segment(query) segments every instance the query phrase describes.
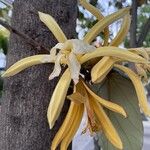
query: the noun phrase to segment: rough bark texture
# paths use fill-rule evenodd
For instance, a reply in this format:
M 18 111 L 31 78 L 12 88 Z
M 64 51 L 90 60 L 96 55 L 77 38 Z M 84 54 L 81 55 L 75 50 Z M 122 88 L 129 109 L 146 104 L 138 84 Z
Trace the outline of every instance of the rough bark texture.
M 31 67 L 20 73 L 16 75 L 5 80 L 4 87 L 4 91 L 1 114 L 0 117 L 0 150 L 49 150 L 51 142 L 63 119 L 67 109 L 68 104 L 66 104 L 57 124 L 51 132 L 47 122 L 47 109 L 49 102 L 51 96 L 58 79 L 48 81 L 48 77 L 51 72 L 53 68 L 53 65 L 47 64 L 45 65 L 39 65 Z M 68 38 L 75 38 L 75 30 L 77 10 L 77 0 L 15 0 L 12 21 L 12 26 L 21 31 L 27 34 L 35 40 L 39 42 L 44 44 L 45 47 L 51 47 L 55 45 L 56 41 L 53 35 L 52 35 L 44 24 L 40 22 L 37 12 L 39 11 L 47 13 L 52 15 L 58 22 Z M 7 57 L 7 68 L 11 65 L 22 58 L 40 53 L 44 53 L 42 50 L 34 49 L 27 45 L 24 41 L 14 34 L 12 34 L 10 39 L 8 56 Z

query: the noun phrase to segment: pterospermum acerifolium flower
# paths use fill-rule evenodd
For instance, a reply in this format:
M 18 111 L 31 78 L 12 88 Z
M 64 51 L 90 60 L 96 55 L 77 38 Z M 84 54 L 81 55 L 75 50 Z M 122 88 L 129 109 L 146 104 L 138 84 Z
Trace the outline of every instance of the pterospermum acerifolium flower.
M 57 23 L 50 15 L 39 12 L 39 18 L 50 30 L 54 35 L 58 42 L 51 50 L 49 55 L 36 55 L 25 58 L 17 62 L 8 69 L 3 75 L 3 77 L 7 77 L 12 76 L 31 66 L 44 63 L 54 63 L 54 71 L 50 74 L 49 79 L 50 80 L 60 75 L 61 71 L 61 65 L 65 65 L 68 67 L 60 78 L 53 92 L 48 109 L 47 115 L 50 128 L 52 129 L 61 112 L 65 99 L 68 98 L 71 102 L 69 110 L 63 123 L 53 140 L 51 150 L 55 150 L 60 143 L 60 150 L 67 150 L 67 148 L 79 127 L 85 110 L 87 114 L 87 125 L 83 132 L 89 130 L 91 134 L 102 131 L 110 142 L 118 149 L 123 149 L 123 144 L 118 134 L 106 113 L 104 109 L 105 108 L 120 114 L 124 117 L 127 117 L 126 111 L 122 107 L 103 98 L 94 93 L 87 84 L 88 83 L 96 84 L 101 82 L 114 67 L 124 72 L 130 78 L 134 85 L 141 109 L 146 115 L 150 115 L 150 109 L 148 106 L 144 88 L 141 80 L 143 76 L 147 79 L 146 70 L 150 71 L 149 60 L 149 56 L 150 50 L 145 48 L 131 49 L 123 49 L 118 47 L 124 39 L 129 29 L 131 18 L 129 12 L 131 8 L 124 8 L 112 14 L 105 17 L 101 14 L 99 10 L 84 0 L 80 0 L 81 5 L 91 12 L 98 20 L 98 21 L 88 32 L 84 37 L 83 40 L 75 39 L 67 39 L 65 35 Z M 108 42 L 109 38 L 109 31 L 108 26 L 117 20 L 123 18 L 121 27 L 115 38 L 110 42 Z M 102 47 L 97 48 L 91 44 L 100 32 L 104 32 L 104 42 Z M 91 80 L 86 80 L 86 74 L 80 72 L 87 65 L 86 64 L 90 65 L 90 70 Z M 125 66 L 123 62 L 130 62 L 134 63 L 137 70 L 136 72 Z M 74 84 L 74 89 L 72 94 L 67 96 L 67 92 L 71 82 L 72 79 Z M 95 58 L 97 58 L 95 62 Z

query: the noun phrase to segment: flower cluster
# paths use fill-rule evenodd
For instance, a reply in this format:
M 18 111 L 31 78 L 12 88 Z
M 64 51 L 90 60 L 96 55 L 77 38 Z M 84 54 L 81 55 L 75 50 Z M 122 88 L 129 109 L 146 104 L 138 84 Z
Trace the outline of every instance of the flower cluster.
M 49 55 L 36 55 L 25 58 L 17 62 L 8 69 L 3 75 L 3 77 L 7 77 L 12 76 L 31 66 L 44 63 L 54 63 L 54 69 L 48 78 L 51 80 L 56 77 L 60 75 L 61 69 L 61 65 L 67 65 L 68 67 L 62 75 L 59 80 L 56 86 L 52 96 L 50 102 L 47 115 L 50 128 L 54 128 L 53 127 L 60 114 L 65 101 L 66 97 L 71 101 L 70 107 L 63 123 L 56 135 L 52 143 L 51 150 L 55 150 L 60 143 L 60 150 L 67 150 L 68 146 L 75 134 L 79 126 L 83 116 L 83 112 L 86 111 L 87 113 L 87 125 L 85 131 L 89 130 L 92 135 L 95 132 L 102 131 L 113 145 L 119 149 L 123 149 L 123 145 L 121 140 L 118 134 L 106 113 L 105 114 L 104 107 L 110 110 L 120 114 L 125 117 L 127 116 L 125 110 L 120 106 L 107 100 L 102 98 L 94 93 L 86 83 L 90 81 L 85 81 L 85 74 L 81 75 L 80 70 L 85 66 L 81 64 L 92 64 L 90 69 L 91 79 L 92 84 L 100 83 L 114 67 L 124 72 L 131 80 L 134 85 L 137 95 L 141 109 L 146 115 L 150 115 L 150 109 L 148 106 L 146 97 L 143 85 L 141 80 L 143 76 L 147 79 L 146 72 L 150 70 L 149 61 L 149 49 L 137 48 L 139 49 L 126 49 L 118 48 L 118 45 L 121 44 L 127 33 L 130 25 L 131 18 L 129 12 L 130 8 L 124 8 L 112 14 L 105 17 L 100 13 L 100 11 L 88 3 L 84 0 L 80 0 L 82 6 L 84 7 L 97 17 L 98 21 L 89 31 L 85 36 L 83 40 L 73 39 L 67 39 L 65 35 L 56 22 L 50 15 L 39 12 L 39 16 L 41 21 L 47 26 L 57 39 L 59 43 L 52 48 Z M 122 24 L 120 29 L 118 33 L 114 39 L 109 43 L 108 41 L 109 37 L 109 33 L 108 26 L 120 18 L 123 18 Z M 91 43 L 97 36 L 100 32 L 104 32 L 104 42 L 103 46 L 98 48 L 94 47 Z M 135 64 L 136 72 L 127 67 L 122 64 L 125 62 L 131 62 Z M 67 92 L 72 79 L 74 82 L 74 90 L 72 94 L 67 96 Z

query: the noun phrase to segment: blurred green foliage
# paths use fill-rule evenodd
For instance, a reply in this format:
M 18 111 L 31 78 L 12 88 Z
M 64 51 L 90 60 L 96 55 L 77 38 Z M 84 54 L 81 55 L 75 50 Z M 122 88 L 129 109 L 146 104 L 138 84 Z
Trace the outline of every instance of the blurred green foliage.
M 96 18 L 91 15 L 81 6 L 79 6 L 79 10 L 78 21 L 79 19 L 78 25 L 80 30 L 78 30 L 80 34 L 81 31 L 83 35 L 84 34 L 97 22 Z M 131 1 L 123 0 L 109 0 L 109 2 L 107 10 L 106 11 L 106 7 L 104 6 L 102 1 L 94 0 L 89 0 L 91 4 L 95 6 L 99 9 L 101 10 L 102 14 L 106 15 L 108 11 L 110 14 L 110 9 L 113 7 L 117 12 L 117 10 L 127 6 L 131 6 Z M 138 12 L 137 10 L 138 15 L 137 22 L 137 36 L 138 38 L 142 30 L 143 24 L 145 24 L 147 20 L 150 16 L 150 1 L 147 1 L 147 4 L 144 4 L 139 7 L 138 8 Z M 146 47 L 150 47 L 150 32 L 149 32 L 146 37 L 146 38 L 143 43 L 143 46 Z M 129 47 L 130 38 L 130 34 L 128 34 L 128 35 L 124 41 L 123 45 L 127 48 Z M 113 31 L 111 27 L 110 28 L 110 40 L 113 39 Z M 96 141 L 95 144 L 98 148 L 100 150 L 100 143 L 99 145 Z M 116 21 L 115 26 L 119 27 L 120 23 L 117 23 Z M 99 35 L 102 40 L 103 38 L 103 34 L 102 34 L 100 35 Z M 148 91 L 150 88 L 150 86 L 147 86 Z M 105 1 L 104 3 L 106 3 Z
M 147 1 L 147 4 L 143 4 L 142 6 L 138 8 L 138 12 L 137 23 L 137 36 L 138 38 L 141 33 L 143 28 L 142 28 L 143 26 L 147 21 L 150 17 L 150 1 Z M 150 33 L 149 31 L 143 43 L 143 47 L 150 47 Z M 129 35 L 125 40 L 124 43 L 125 47 L 129 47 L 129 43 L 130 37 Z
M 10 7 L 7 7 L 7 6 L 3 8 L 0 8 L 0 19 L 7 21 L 9 24 L 10 22 L 10 18 L 9 13 L 10 11 Z
M 1 34 L 0 35 L 0 49 L 2 49 L 5 55 L 7 54 L 8 46 L 8 38 Z
M 79 31 L 78 29 L 77 31 L 80 36 L 80 31 L 83 34 L 87 33 L 88 29 L 89 29 L 97 22 L 96 18 L 92 15 L 86 10 L 81 6 L 79 6 L 78 20 L 79 22 L 77 23 L 79 27 Z M 113 7 L 117 12 L 117 10 L 127 6 L 131 6 L 131 1 L 121 0 L 109 0 L 108 3 L 108 8 L 106 9 L 102 2 L 97 0 L 89 0 L 90 3 L 98 8 L 102 13 L 102 14 L 106 15 Z M 138 11 L 137 32 L 137 38 L 141 32 L 142 28 L 142 26 L 147 20 L 150 16 L 150 1 L 148 0 L 146 4 L 144 4 L 140 7 L 138 7 Z M 150 32 L 149 32 L 146 37 L 146 38 L 143 43 L 144 48 L 145 47 L 149 47 L 150 45 Z M 128 34 L 128 37 L 125 39 L 124 44 L 125 47 L 129 47 L 129 43 L 130 37 Z M 113 32 L 110 26 L 110 39 L 113 39 Z M 98 35 L 103 39 L 103 34 Z M 116 22 L 115 26 L 119 27 L 117 22 Z M 106 3 L 105 1 L 104 3 Z
M 138 27 L 137 32 L 138 36 L 141 32 L 142 26 L 145 22 L 146 24 L 147 19 L 150 18 L 150 2 L 149 0 L 148 4 L 141 5 L 143 6 L 139 8 L 140 14 L 138 16 L 138 21 L 137 25 Z M 146 37 L 145 41 L 143 42 L 143 46 L 146 47 L 150 47 L 150 32 L 149 32 Z
M 8 32 L 2 27 L 0 27 L 0 49 L 5 55 L 7 54 L 8 46 Z M 9 6 L 1 5 L 0 12 L 0 19 L 6 21 L 8 23 L 10 23 L 10 18 L 9 13 L 11 8 Z M 3 80 L 4 79 L 0 78 L 0 99 L 2 95 L 3 85 Z M 1 104 L 1 100 L 0 102 Z

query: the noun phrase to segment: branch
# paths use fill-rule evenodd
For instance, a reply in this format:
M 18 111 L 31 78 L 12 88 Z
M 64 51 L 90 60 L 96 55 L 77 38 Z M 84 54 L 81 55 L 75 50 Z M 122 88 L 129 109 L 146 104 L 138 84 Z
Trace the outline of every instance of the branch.
M 43 51 L 48 51 L 50 50 L 46 48 L 36 41 L 31 38 L 27 35 L 17 30 L 4 21 L 0 19 L 0 25 L 1 25 L 7 29 L 11 32 L 14 33 L 24 40 L 24 41 L 33 47 L 39 49 Z
M 132 0 L 131 17 L 132 16 L 131 24 L 130 29 L 130 47 L 137 47 L 136 31 L 137 29 L 137 6 L 138 8 L 137 0 Z
M 148 19 L 144 25 L 142 26 L 141 33 L 139 36 L 137 44 L 138 44 L 138 47 L 141 47 L 143 45 L 143 41 L 144 41 L 147 35 L 150 30 L 150 18 L 148 18 Z
M 12 0 L 0 0 L 0 2 L 1 2 L 5 5 L 11 8 L 14 7 L 12 6 L 13 2 Z

